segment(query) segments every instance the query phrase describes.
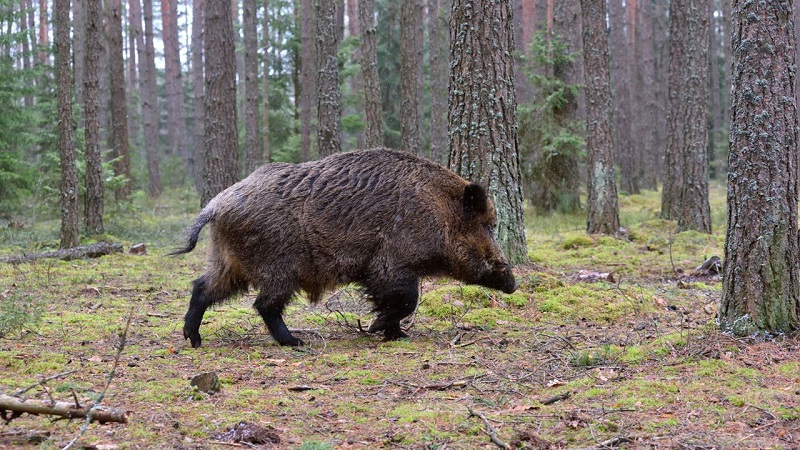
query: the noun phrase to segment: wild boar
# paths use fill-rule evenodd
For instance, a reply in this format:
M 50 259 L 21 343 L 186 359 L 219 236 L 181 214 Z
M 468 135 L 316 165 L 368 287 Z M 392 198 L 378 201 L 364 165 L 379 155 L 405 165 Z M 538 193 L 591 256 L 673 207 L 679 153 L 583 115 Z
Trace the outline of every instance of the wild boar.
M 188 246 L 171 253 L 175 255 L 193 251 L 203 226 L 210 224 L 210 252 L 207 272 L 193 281 L 193 291 L 182 331 L 193 347 L 201 346 L 200 325 L 206 309 L 252 287 L 259 290 L 253 305 L 263 319 L 272 337 L 282 345 L 300 346 L 303 342 L 291 334 L 282 317 L 285 306 L 302 289 L 312 303 L 318 302 L 322 294 L 342 284 L 357 283 L 374 305 L 376 316 L 368 331 L 383 331 L 386 340 L 406 337 L 399 323 L 416 309 L 419 294 L 418 283 L 421 276 L 445 276 L 512 294 L 517 286 L 510 264 L 493 237 L 496 220 L 494 205 L 482 186 L 467 181 L 442 166 L 406 152 L 379 148 L 336 154 L 318 161 L 297 164 L 279 163 L 267 164 L 214 197 L 201 211 L 189 232 Z

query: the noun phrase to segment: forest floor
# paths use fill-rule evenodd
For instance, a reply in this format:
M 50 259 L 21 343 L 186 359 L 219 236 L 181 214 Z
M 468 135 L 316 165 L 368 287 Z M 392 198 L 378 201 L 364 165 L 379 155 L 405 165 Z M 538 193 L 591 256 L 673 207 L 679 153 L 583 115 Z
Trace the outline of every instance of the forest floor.
M 78 442 L 85 448 L 266 448 L 339 449 L 399 448 L 418 449 L 527 448 L 774 449 L 800 448 L 800 348 L 796 339 L 740 339 L 718 332 L 715 318 L 720 296 L 720 276 L 692 274 L 707 257 L 724 254 L 724 192 L 713 189 L 714 234 L 674 233 L 675 223 L 658 219 L 658 193 L 620 197 L 624 235 L 618 238 L 585 235 L 583 215 L 527 216 L 530 266 L 515 268 L 521 289 L 510 295 L 440 279 L 424 280 L 420 306 L 406 326 L 411 339 L 389 342 L 361 331 L 370 321 L 369 307 L 353 287 L 338 290 L 315 307 L 298 298 L 287 312 L 286 321 L 308 345 L 288 349 L 275 344 L 251 306 L 254 293 L 208 312 L 201 327 L 203 346 L 192 350 L 181 331 L 192 279 L 202 273 L 205 239 L 194 253 L 179 257 L 163 256 L 183 241 L 181 230 L 192 221 L 196 202 L 188 193 L 114 212 L 110 238 L 126 243 L 147 242 L 147 255 L 119 254 L 87 260 L 0 264 L 0 322 L 28 321 L 0 338 L 0 393 L 10 394 L 33 385 L 25 397 L 86 402 L 105 389 L 125 324 L 133 311 L 125 345 L 102 404 L 131 411 L 128 424 L 90 424 Z M 0 426 L 0 448 L 58 448 L 79 434 L 83 420 L 54 421 L 45 417 L 24 415 Z M 0 224 L 0 256 L 40 251 L 56 246 L 57 222 L 20 219 Z M 190 386 L 191 377 L 211 370 L 219 376 L 220 392 L 208 395 Z M 74 370 L 71 374 L 38 384 L 42 378 Z

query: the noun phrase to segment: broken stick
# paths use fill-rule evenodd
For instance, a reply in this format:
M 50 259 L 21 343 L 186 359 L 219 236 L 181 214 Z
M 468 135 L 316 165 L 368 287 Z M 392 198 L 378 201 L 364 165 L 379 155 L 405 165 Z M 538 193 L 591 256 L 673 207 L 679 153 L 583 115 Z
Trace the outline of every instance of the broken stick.
M 85 418 L 87 413 L 92 407 L 94 403 L 88 403 L 82 406 L 77 406 L 72 402 L 28 399 L 24 400 L 20 398 L 2 394 L 0 394 L 0 417 L 4 420 L 9 421 L 20 414 L 25 413 L 36 415 L 43 414 L 57 416 L 70 419 L 77 418 Z M 98 406 L 92 410 L 92 420 L 102 423 L 110 422 L 127 423 L 128 417 L 128 411 L 115 408 L 106 408 Z

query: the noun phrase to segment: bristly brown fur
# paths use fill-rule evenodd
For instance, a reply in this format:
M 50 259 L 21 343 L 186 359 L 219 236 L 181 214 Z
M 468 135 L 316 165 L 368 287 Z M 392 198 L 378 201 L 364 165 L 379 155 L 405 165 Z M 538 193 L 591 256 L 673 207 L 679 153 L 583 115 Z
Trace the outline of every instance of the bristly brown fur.
M 384 149 L 373 149 L 333 155 L 322 160 L 297 165 L 281 163 L 265 165 L 215 197 L 200 214 L 191 230 L 188 246 L 174 254 L 190 252 L 203 225 L 210 225 L 211 247 L 208 272 L 197 279 L 184 329 L 185 336 L 200 346 L 199 325 L 206 307 L 244 291 L 250 286 L 260 290 L 254 306 L 261 314 L 274 337 L 282 344 L 297 345 L 300 341 L 291 336 L 281 317 L 283 309 L 297 291 L 304 290 L 313 303 L 325 292 L 339 285 L 354 282 L 360 284 L 374 303 L 378 316 L 371 329 L 383 332 L 390 338 L 402 336 L 398 321 L 411 313 L 416 306 L 418 277 L 427 275 L 446 276 L 511 292 L 516 286 L 509 265 L 492 236 L 495 218 L 494 206 L 482 187 L 468 182 L 446 168 L 406 152 Z

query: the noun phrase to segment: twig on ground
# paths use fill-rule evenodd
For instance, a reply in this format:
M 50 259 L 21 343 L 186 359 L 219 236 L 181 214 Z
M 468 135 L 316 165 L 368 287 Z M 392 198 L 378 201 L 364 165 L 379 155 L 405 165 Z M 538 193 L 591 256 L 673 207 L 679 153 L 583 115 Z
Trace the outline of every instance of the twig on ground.
M 497 437 L 495 429 L 492 426 L 487 418 L 482 414 L 473 410 L 472 408 L 468 406 L 469 417 L 477 417 L 482 420 L 484 424 L 487 428 L 486 433 L 490 438 L 491 442 L 499 447 L 505 449 L 509 449 L 512 447 L 510 445 L 502 441 Z
M 559 401 L 567 399 L 571 396 L 571 392 L 567 391 L 569 392 L 567 392 L 550 397 L 540 402 L 544 405 L 547 405 L 555 403 Z
M 114 377 L 115 372 L 118 366 L 121 355 L 126 343 L 127 335 L 134 311 L 133 306 L 131 308 L 122 333 L 120 335 L 120 341 L 117 350 L 112 368 L 107 377 L 106 384 L 101 392 L 97 397 L 95 401 L 86 413 L 86 419 L 79 432 L 62 450 L 69 450 L 86 431 L 93 418 L 96 410 L 101 404 Z M 125 415 L 125 421 L 127 421 L 127 417 Z
M 65 376 L 69 375 L 73 373 L 77 372 L 77 368 L 72 370 L 53 375 L 47 377 L 40 380 L 36 383 L 13 394 L 13 396 L 17 397 L 34 388 L 38 386 L 43 386 L 45 382 Z

